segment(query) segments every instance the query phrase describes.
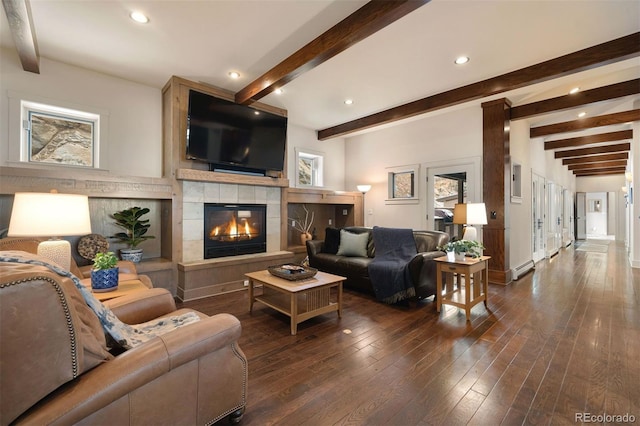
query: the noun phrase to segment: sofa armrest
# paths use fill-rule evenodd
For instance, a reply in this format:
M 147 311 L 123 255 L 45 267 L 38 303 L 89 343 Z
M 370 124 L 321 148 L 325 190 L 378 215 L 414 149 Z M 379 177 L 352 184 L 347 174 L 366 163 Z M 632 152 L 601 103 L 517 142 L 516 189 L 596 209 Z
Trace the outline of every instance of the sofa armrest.
M 246 359 L 236 344 L 241 332 L 240 322 L 233 315 L 219 314 L 162 335 L 124 353 L 113 360 L 102 364 L 56 390 L 18 419 L 16 424 L 75 424 L 95 414 L 104 422 L 108 416 L 114 422 L 135 419 L 135 414 L 145 410 L 152 416 L 167 410 L 179 413 L 186 410 L 185 416 L 196 411 L 195 406 L 161 406 L 155 403 L 157 396 L 167 392 L 168 387 L 175 386 L 176 380 L 180 376 L 179 383 L 194 393 L 193 386 L 197 387 L 198 379 L 204 374 L 196 364 L 186 369 L 181 367 L 195 360 L 201 360 L 208 355 L 221 352 L 230 353 L 242 366 L 246 373 Z M 209 365 L 207 369 L 215 371 L 214 367 Z M 214 360 L 229 362 L 225 358 Z M 230 367 L 218 367 L 222 371 Z M 206 400 L 199 403 L 206 404 Z
M 425 260 L 423 261 L 431 260 L 439 257 L 446 256 L 446 252 L 435 250 L 437 251 L 431 251 L 419 253 L 417 254 L 420 256 Z
M 319 253 L 321 253 L 324 246 L 324 241 L 322 240 L 307 240 L 306 242 L 307 254 L 310 256 L 314 256 Z
M 441 251 L 429 251 L 419 253 L 410 261 L 409 268 L 411 276 L 418 298 L 425 298 L 435 294 L 436 290 L 437 267 L 436 262 L 432 260 L 447 254 Z
M 130 324 L 137 324 L 149 321 L 172 312 L 176 310 L 175 300 L 168 290 L 161 288 L 151 288 L 153 289 L 138 291 L 131 294 L 116 298 L 107 300 L 102 303 L 107 307 L 110 308 L 119 319 L 125 323 Z

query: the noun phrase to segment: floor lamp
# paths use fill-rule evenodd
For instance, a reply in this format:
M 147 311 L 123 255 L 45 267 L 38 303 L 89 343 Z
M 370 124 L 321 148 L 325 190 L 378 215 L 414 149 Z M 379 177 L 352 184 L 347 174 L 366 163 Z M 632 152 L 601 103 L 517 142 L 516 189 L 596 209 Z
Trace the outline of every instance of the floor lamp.
M 473 225 L 486 225 L 487 223 L 486 208 L 484 203 L 470 203 L 464 204 L 455 204 L 454 211 L 453 223 L 466 225 L 463 234 L 462 239 L 477 241 L 477 230 Z
M 363 220 L 365 227 L 366 225 L 366 219 L 365 198 L 365 194 L 370 190 L 372 186 L 367 184 L 359 184 L 361 185 L 357 185 L 357 190 L 363 194 Z
M 83 235 L 90 234 L 91 230 L 88 197 L 83 195 L 69 194 L 60 194 L 56 192 L 50 193 L 15 193 L 8 232 L 9 237 L 52 237 L 48 240 L 39 243 L 37 253 L 55 263 L 66 270 L 70 270 L 71 260 L 71 248 L 69 242 L 58 238 L 64 236 Z

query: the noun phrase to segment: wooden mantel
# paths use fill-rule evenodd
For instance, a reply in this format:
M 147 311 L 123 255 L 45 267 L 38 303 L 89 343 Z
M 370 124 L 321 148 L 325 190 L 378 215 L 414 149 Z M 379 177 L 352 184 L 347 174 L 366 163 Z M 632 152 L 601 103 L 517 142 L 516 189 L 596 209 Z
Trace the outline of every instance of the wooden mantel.
M 244 185 L 252 185 L 263 186 L 280 187 L 285 188 L 289 186 L 289 180 L 285 178 L 262 176 L 257 176 L 242 174 L 215 172 L 201 170 L 180 168 L 176 170 L 176 180 L 183 180 L 216 183 L 224 183 Z

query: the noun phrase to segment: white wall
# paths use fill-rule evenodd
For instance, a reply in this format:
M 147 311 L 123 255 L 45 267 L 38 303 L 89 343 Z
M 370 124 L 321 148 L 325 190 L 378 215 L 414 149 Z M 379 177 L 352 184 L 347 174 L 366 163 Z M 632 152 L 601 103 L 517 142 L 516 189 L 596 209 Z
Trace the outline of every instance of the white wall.
M 631 165 L 630 170 L 632 177 L 629 190 L 633 192 L 632 201 L 634 202 L 629 207 L 628 224 L 629 222 L 629 254 L 630 264 L 634 267 L 640 268 L 640 202 L 637 201 L 640 179 L 640 121 L 634 121 L 632 126 L 633 128 L 633 138 L 631 142 L 631 157 L 629 162 Z M 634 101 L 634 108 L 640 108 L 640 101 Z
M 66 64 L 41 58 L 39 75 L 23 71 L 17 53 L 11 49 L 0 49 L 0 166 L 29 166 L 19 162 L 20 124 L 14 110 L 10 119 L 10 95 L 48 104 L 89 111 L 96 111 L 106 117 L 107 127 L 103 131 L 101 169 L 117 175 L 155 177 L 162 177 L 162 101 L 161 88 L 151 87 Z M 315 131 L 290 124 L 288 130 L 288 176 L 293 187 L 295 183 L 295 147 L 302 147 L 325 153 L 325 185 L 327 189 L 346 190 L 344 180 L 344 139 L 337 139 L 325 142 L 318 142 Z M 40 164 L 36 167 L 56 167 Z
M 23 71 L 18 56 L 13 50 L 0 49 L 0 166 L 17 166 L 19 158 L 9 156 L 19 145 L 19 119 L 9 119 L 9 93 L 36 101 L 89 111 L 95 111 L 108 116 L 108 127 L 103 135 L 101 168 L 118 175 L 154 177 L 162 177 L 162 106 L 161 89 L 140 84 L 42 58 L 40 62 L 40 75 Z
M 322 153 L 324 157 L 324 169 L 323 176 L 325 189 L 341 191 L 355 191 L 356 187 L 345 187 L 345 143 L 343 138 L 337 138 L 326 141 L 318 141 L 316 131 L 298 126 L 289 122 L 287 134 L 287 173 L 290 187 L 294 187 L 296 183 L 296 160 L 295 149 L 300 148 Z
M 586 224 L 587 228 L 587 235 L 593 237 L 602 237 L 608 235 L 608 223 L 607 219 L 608 215 L 607 212 L 608 208 L 607 197 L 607 192 L 591 192 L 587 194 Z M 594 211 L 592 204 L 597 203 L 600 207 L 599 211 Z
M 373 225 L 421 229 L 426 227 L 426 197 L 425 170 L 420 169 L 417 189 L 419 204 L 392 205 L 384 203 L 387 196 L 387 168 L 400 166 L 453 161 L 463 158 L 482 157 L 482 112 L 479 105 L 440 112 L 347 138 L 345 143 L 346 165 L 345 178 L 347 188 L 354 188 L 358 184 L 372 184 L 372 189 L 365 195 L 365 223 L 368 227 Z
M 511 244 L 509 246 L 511 268 L 515 268 L 532 260 L 532 216 L 532 169 L 536 163 L 536 171 L 540 169 L 539 162 L 534 161 L 536 157 L 531 156 L 532 150 L 537 152 L 529 138 L 529 125 L 525 120 L 510 122 L 510 145 L 511 161 L 521 164 L 522 197 L 519 203 L 509 201 L 510 215 L 509 232 Z M 512 243 L 517 241 L 518 244 Z

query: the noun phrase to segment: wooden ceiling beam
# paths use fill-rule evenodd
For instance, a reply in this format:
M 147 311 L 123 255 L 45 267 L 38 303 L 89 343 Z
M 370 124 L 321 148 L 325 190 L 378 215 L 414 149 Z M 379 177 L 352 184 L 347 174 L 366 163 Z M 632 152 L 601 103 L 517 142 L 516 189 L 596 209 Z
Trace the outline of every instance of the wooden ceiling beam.
M 22 64 L 23 70 L 39 74 L 39 55 L 34 28 L 31 15 L 30 4 L 28 0 L 2 0 L 3 5 L 7 18 L 16 49 Z
M 401 18 L 418 8 L 428 3 L 431 0 L 408 0 L 386 1 L 373 0 L 368 3 L 278 64 L 235 94 L 235 102 L 241 104 L 248 104 L 258 100 L 291 81 L 300 75 L 312 69 Z
M 529 85 L 628 59 L 640 55 L 640 33 L 634 33 L 627 36 L 607 42 L 492 78 L 447 91 L 351 121 L 318 131 L 318 140 L 325 140 L 396 121 L 478 99 L 520 88 Z
M 607 175 L 618 174 L 625 174 L 625 168 L 616 168 L 614 169 L 601 169 L 597 170 L 579 171 L 573 171 L 574 175 L 578 177 L 591 176 Z
M 603 115 L 595 117 L 586 118 L 536 127 L 530 128 L 530 137 L 532 138 L 554 134 L 575 131 L 584 129 L 625 123 L 640 120 L 640 109 L 636 109 L 627 111 Z
M 518 106 L 512 107 L 511 112 L 511 120 L 515 120 L 527 118 L 547 113 L 560 111 L 580 106 L 637 94 L 640 93 L 640 79 L 636 79 L 571 94 Z
M 562 158 L 583 156 L 588 155 L 608 153 L 630 151 L 631 145 L 630 143 L 624 143 L 622 144 L 614 144 L 595 147 L 578 149 L 572 150 L 556 151 L 554 154 L 554 158 Z
M 580 146 L 604 142 L 619 141 L 621 140 L 632 139 L 633 135 L 633 130 L 625 130 L 621 131 L 590 135 L 579 137 L 549 141 L 544 143 L 544 150 L 552 150 L 560 148 Z
M 629 155 L 626 151 L 621 153 L 607 154 L 597 155 L 593 155 L 563 159 L 562 162 L 563 165 L 583 164 L 605 161 L 622 160 L 628 160 Z
M 568 166 L 568 170 L 588 170 L 609 168 L 626 167 L 628 161 L 624 160 L 617 161 L 609 161 L 597 162 L 582 164 L 574 164 Z

